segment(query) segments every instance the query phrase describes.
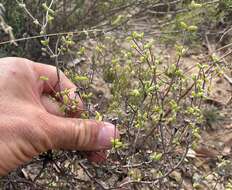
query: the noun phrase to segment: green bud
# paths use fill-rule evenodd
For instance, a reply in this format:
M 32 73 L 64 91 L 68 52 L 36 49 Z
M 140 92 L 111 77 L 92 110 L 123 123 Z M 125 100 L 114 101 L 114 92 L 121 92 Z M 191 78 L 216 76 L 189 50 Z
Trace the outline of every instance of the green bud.
M 54 17 L 50 15 L 48 15 L 48 22 L 51 23 L 54 19 Z
M 131 95 L 135 97 L 141 96 L 140 95 L 140 93 L 138 89 L 135 89 L 131 91 L 130 95 Z
M 98 112 L 96 110 L 96 114 L 95 119 L 98 121 L 102 121 L 103 120 L 103 116 Z
M 26 4 L 22 3 L 20 3 L 18 4 L 20 8 L 25 8 L 26 6 Z
M 44 76 L 40 76 L 39 79 L 43 81 L 48 81 L 50 79 L 48 77 Z
M 67 105 L 69 101 L 69 99 L 68 95 L 63 95 L 63 101 L 64 105 Z
M 138 33 L 135 31 L 133 31 L 131 35 L 133 39 L 140 40 L 142 40 L 144 37 L 144 32 L 140 33 Z
M 194 9 L 201 8 L 202 6 L 202 4 L 197 3 L 193 0 L 189 6 L 189 8 Z
M 188 27 L 188 31 L 192 32 L 196 32 L 198 29 L 198 27 L 194 25 L 192 25 Z
M 117 19 L 114 19 L 111 23 L 111 25 L 115 26 L 120 24 L 123 20 L 124 19 L 124 15 L 119 15 L 115 18 Z
M 160 153 L 155 152 L 150 155 L 151 160 L 158 161 L 160 161 L 163 155 L 164 154 Z
M 153 46 L 154 42 L 153 38 L 152 40 L 147 43 L 144 45 L 144 49 L 149 49 Z
M 46 11 L 51 14 L 54 15 L 55 14 L 55 10 L 54 12 L 51 8 L 48 7 L 46 3 L 43 3 L 42 6 L 45 10 Z
M 184 21 L 180 22 L 180 25 L 181 29 L 187 30 L 188 29 L 188 25 L 184 22 L 182 22 Z
M 123 143 L 118 139 L 112 139 L 111 142 L 112 143 L 112 147 L 118 149 L 123 147 Z
M 38 20 L 36 19 L 32 22 L 36 25 L 39 25 L 40 24 Z
M 84 76 L 77 75 L 74 77 L 74 81 L 77 82 L 84 81 L 88 81 L 89 80 L 88 77 Z
M 81 47 L 78 52 L 79 55 L 84 55 L 85 51 L 85 47 Z
M 41 44 L 44 46 L 48 46 L 49 44 L 49 37 L 48 39 L 42 40 L 41 39 Z

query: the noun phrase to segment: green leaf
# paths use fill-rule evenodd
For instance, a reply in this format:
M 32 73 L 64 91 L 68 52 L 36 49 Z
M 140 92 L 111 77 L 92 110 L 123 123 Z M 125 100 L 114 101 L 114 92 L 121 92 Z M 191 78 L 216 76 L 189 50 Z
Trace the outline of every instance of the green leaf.
M 39 79 L 44 81 L 48 81 L 50 79 L 48 77 L 44 76 L 40 76 Z
M 121 24 L 121 23 L 125 17 L 124 15 L 118 15 L 115 20 L 114 19 L 111 23 L 113 26 Z
M 69 101 L 69 99 L 68 95 L 63 95 L 63 101 L 64 105 L 67 105 Z
M 46 3 L 43 3 L 42 6 L 45 10 L 46 11 L 51 14 L 54 15 L 55 13 L 55 11 L 48 7 Z
M 19 5 L 18 3 L 19 7 L 24 8 L 26 7 L 26 4 L 24 3 L 19 3 Z
M 41 39 L 41 44 L 44 46 L 48 46 L 49 44 L 49 37 L 48 39 L 42 40 Z
M 189 8 L 194 9 L 201 8 L 202 6 L 202 4 L 197 3 L 193 0 L 189 6 Z
M 163 154 L 161 153 L 159 153 L 155 152 L 151 154 L 150 157 L 152 160 L 156 161 L 160 161 L 160 159 L 161 159 Z
M 130 94 L 132 94 L 130 95 L 136 97 L 140 96 L 140 93 L 138 89 L 133 89 L 135 90 L 132 90 Z
M 95 119 L 98 121 L 102 121 L 103 120 L 103 116 L 98 112 L 96 110 L 96 114 Z
M 133 39 L 140 40 L 142 40 L 144 37 L 144 32 L 140 33 L 139 33 L 135 31 L 133 31 L 131 35 Z
M 192 25 L 188 27 L 188 31 L 193 32 L 197 31 L 198 27 L 194 25 Z
M 39 25 L 40 24 L 38 20 L 36 19 L 32 22 L 36 25 Z
M 118 139 L 112 139 L 111 142 L 112 143 L 112 147 L 118 149 L 123 147 L 123 143 Z
M 153 46 L 154 42 L 153 38 L 152 40 L 147 43 L 144 45 L 144 49 L 149 49 Z
M 188 25 L 184 22 L 182 22 L 184 21 L 180 22 L 180 28 L 185 30 L 188 29 Z
M 74 79 L 75 82 L 84 81 L 88 81 L 89 80 L 88 77 L 84 76 L 76 75 Z

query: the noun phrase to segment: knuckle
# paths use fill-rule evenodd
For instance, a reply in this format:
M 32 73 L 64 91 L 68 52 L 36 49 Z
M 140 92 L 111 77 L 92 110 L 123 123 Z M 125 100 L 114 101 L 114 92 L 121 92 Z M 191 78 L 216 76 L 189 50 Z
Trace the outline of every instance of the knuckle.
M 76 133 L 75 138 L 75 144 L 77 149 L 82 150 L 87 150 L 90 144 L 91 140 L 91 130 L 89 126 L 88 125 L 87 121 L 79 120 L 78 118 L 77 122 L 77 126 L 74 128 L 76 128 L 75 133 Z
M 81 149 L 81 148 L 83 145 L 85 140 L 84 138 L 86 134 L 85 135 L 84 124 L 85 123 L 81 122 L 78 118 L 76 121 L 76 125 L 74 127 L 74 133 L 75 137 L 74 135 L 75 142 L 74 144 L 75 148 L 80 149 Z
M 45 112 L 40 111 L 42 112 L 40 113 L 38 113 L 36 118 L 34 122 L 33 122 L 36 126 L 34 127 L 37 135 L 38 142 L 40 142 L 41 148 L 47 150 L 48 150 L 55 146 L 54 145 L 52 141 L 53 137 L 53 135 L 52 135 L 54 132 L 53 127 L 51 127 L 51 124 L 49 120 L 49 115 Z

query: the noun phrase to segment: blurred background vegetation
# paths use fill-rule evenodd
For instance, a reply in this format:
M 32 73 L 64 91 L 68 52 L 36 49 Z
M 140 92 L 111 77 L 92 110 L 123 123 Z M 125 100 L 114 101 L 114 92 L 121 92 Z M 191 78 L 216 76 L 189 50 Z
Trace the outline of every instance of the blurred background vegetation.
M 193 44 L 198 44 L 205 40 L 205 34 L 209 35 L 210 38 L 218 41 L 223 32 L 229 28 L 231 24 L 231 8 L 232 4 L 230 0 L 212 1 L 199 1 L 179 0 L 175 1 L 169 0 L 146 0 L 142 1 L 138 0 L 131 0 L 127 1 L 119 0 L 96 0 L 92 1 L 84 0 L 64 0 L 58 1 L 54 0 L 52 8 L 55 12 L 53 20 L 46 28 L 46 33 L 54 33 L 98 29 L 104 31 L 116 31 L 121 36 L 128 34 L 131 30 L 136 29 L 143 31 L 147 35 L 156 35 L 156 31 L 160 37 L 169 44 L 174 43 L 181 38 L 182 34 L 181 30 L 181 22 L 199 27 L 194 35 L 187 36 L 186 43 Z M 38 19 L 42 22 L 46 13 L 42 8 L 42 4 L 49 1 L 31 0 L 18 1 L 14 0 L 10 1 L 4 0 L 0 0 L 4 8 L 2 15 L 6 23 L 13 28 L 13 32 L 16 38 L 20 38 L 39 35 L 41 31 L 41 28 L 33 24 L 33 20 L 17 3 L 23 3 L 32 14 L 34 18 Z M 1 56 L 13 55 L 18 56 L 22 56 L 35 59 L 40 59 L 42 54 L 40 50 L 41 45 L 38 38 L 33 40 L 28 40 L 20 42 L 18 48 L 7 45 L 1 48 Z M 228 43 L 231 34 L 227 34 L 220 42 L 222 44 Z M 1 42 L 8 39 L 4 32 L 1 32 Z

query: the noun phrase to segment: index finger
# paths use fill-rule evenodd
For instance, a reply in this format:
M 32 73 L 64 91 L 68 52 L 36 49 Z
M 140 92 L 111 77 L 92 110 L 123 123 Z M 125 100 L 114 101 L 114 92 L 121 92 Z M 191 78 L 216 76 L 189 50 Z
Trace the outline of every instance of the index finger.
M 65 75 L 62 71 L 58 70 L 56 67 L 44 64 L 38 63 L 34 63 L 36 64 L 33 64 L 34 69 L 37 75 L 38 79 L 37 79 L 40 86 L 40 93 L 43 94 L 52 94 L 63 91 L 67 89 L 70 91 L 69 97 L 72 99 L 77 99 L 79 103 L 78 107 L 82 109 L 83 109 L 83 103 L 78 95 L 75 93 L 77 89 L 76 85 L 71 82 Z M 41 77 L 45 77 L 49 80 L 43 81 L 45 80 L 41 80 Z
M 46 77 L 49 79 L 46 81 L 42 81 L 43 85 L 42 87 L 43 87 L 42 92 L 47 93 L 51 93 L 54 91 L 58 92 L 67 89 L 74 89 L 76 88 L 75 84 L 74 84 L 65 76 L 63 72 L 58 69 L 54 66 L 42 64 L 40 63 L 35 63 L 37 64 L 33 64 L 34 69 L 38 75 L 38 81 L 42 75 L 42 77 Z

